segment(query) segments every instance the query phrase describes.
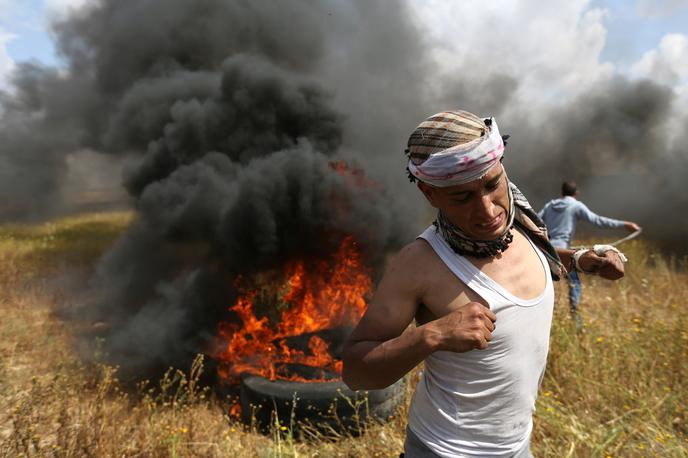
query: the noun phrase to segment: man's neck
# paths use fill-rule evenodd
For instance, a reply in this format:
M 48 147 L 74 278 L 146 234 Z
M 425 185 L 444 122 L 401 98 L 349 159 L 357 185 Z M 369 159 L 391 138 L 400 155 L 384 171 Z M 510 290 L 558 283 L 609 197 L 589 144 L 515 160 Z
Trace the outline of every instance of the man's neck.
M 478 258 L 491 258 L 506 250 L 512 241 L 513 237 L 512 231 L 513 221 L 513 216 L 511 216 L 510 223 L 501 236 L 493 240 L 486 241 L 476 240 L 469 237 L 459 228 L 453 224 L 440 212 L 434 224 L 437 228 L 440 234 L 456 254 L 463 256 L 468 256 Z
M 546 280 L 544 267 L 534 247 L 520 229 L 513 229 L 513 241 L 508 250 L 489 258 L 475 258 L 466 256 L 467 260 L 482 272 L 495 281 L 515 296 L 524 299 L 531 299 L 537 297 L 542 293 Z

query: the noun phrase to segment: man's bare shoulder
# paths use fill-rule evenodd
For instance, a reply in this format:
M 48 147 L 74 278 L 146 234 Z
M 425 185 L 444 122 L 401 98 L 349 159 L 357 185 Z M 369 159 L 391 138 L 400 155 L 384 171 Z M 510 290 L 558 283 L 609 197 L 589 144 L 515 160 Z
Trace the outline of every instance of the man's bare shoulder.
M 401 279 L 408 278 L 414 279 L 414 283 L 430 271 L 438 268 L 440 261 L 438 257 L 432 248 L 425 240 L 420 239 L 416 239 L 403 247 L 394 255 L 390 259 L 387 266 L 387 274 Z
M 403 247 L 395 254 L 391 256 L 388 260 L 385 272 L 377 288 L 370 308 L 389 308 L 389 312 L 398 311 L 399 307 L 407 306 L 410 317 L 414 316 L 416 307 L 422 300 L 428 288 L 428 278 L 432 278 L 432 273 L 435 269 L 433 257 L 437 257 L 431 247 L 425 242 L 421 240 L 414 240 Z
M 418 238 L 409 243 L 400 249 L 392 258 L 392 262 L 408 265 L 410 261 L 417 262 L 436 262 L 437 256 L 431 246 L 425 240 Z
M 415 305 L 424 305 L 423 309 L 416 313 L 416 318 L 423 322 L 445 315 L 454 309 L 471 301 L 480 301 L 480 297 L 470 290 L 447 266 L 426 240 L 417 239 L 402 248 L 394 258 L 389 262 L 386 274 L 385 290 L 393 289 L 404 297 L 412 297 Z

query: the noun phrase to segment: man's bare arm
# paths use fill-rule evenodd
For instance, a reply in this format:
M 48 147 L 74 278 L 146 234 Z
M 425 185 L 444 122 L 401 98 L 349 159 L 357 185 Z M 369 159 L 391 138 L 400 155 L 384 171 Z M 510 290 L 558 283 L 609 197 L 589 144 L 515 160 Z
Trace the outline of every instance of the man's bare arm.
M 343 354 L 343 380 L 351 389 L 375 389 L 389 386 L 408 372 L 434 350 L 421 329 L 412 325 L 422 293 L 419 279 L 414 277 L 414 273 L 407 261 L 420 255 L 418 247 L 412 244 L 404 248 L 390 263 L 367 310 L 345 344 Z
M 379 389 L 390 385 L 402 377 L 434 351 L 445 350 L 458 352 L 487 347 L 496 317 L 490 310 L 477 303 L 470 303 L 440 318 L 419 326 L 410 326 L 423 297 L 424 271 L 419 265 L 422 254 L 418 252 L 419 244 L 404 249 L 388 268 L 367 311 L 345 345 L 343 375 L 344 382 L 352 389 Z
M 353 337 L 347 344 L 344 351 L 343 381 L 353 390 L 366 389 L 382 389 L 392 384 L 401 378 L 434 351 L 432 342 L 420 327 L 409 326 L 404 333 L 397 337 L 385 341 L 371 340 L 357 340 Z

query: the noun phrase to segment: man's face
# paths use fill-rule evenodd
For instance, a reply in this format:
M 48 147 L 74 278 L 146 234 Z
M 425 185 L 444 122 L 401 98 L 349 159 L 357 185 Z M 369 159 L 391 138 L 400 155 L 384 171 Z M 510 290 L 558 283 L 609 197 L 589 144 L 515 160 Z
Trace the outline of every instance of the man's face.
M 508 225 L 509 215 L 509 203 L 507 177 L 502 164 L 498 163 L 494 166 L 480 179 L 464 184 L 441 188 L 432 186 L 422 182 L 418 185 L 432 206 L 439 209 L 452 223 L 458 227 L 469 237 L 479 240 L 492 240 L 502 235 Z

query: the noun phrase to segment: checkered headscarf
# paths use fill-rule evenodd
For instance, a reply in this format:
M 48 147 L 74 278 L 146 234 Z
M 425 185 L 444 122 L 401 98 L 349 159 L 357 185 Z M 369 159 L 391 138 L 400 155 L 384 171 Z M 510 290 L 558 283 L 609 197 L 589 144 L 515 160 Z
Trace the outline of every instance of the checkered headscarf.
M 504 143 L 494 118 L 483 119 L 464 111 L 447 111 L 433 115 L 421 123 L 410 136 L 406 153 L 409 159 L 407 168 L 412 179 L 417 179 L 437 187 L 446 187 L 469 182 L 479 178 L 501 159 L 504 152 Z

